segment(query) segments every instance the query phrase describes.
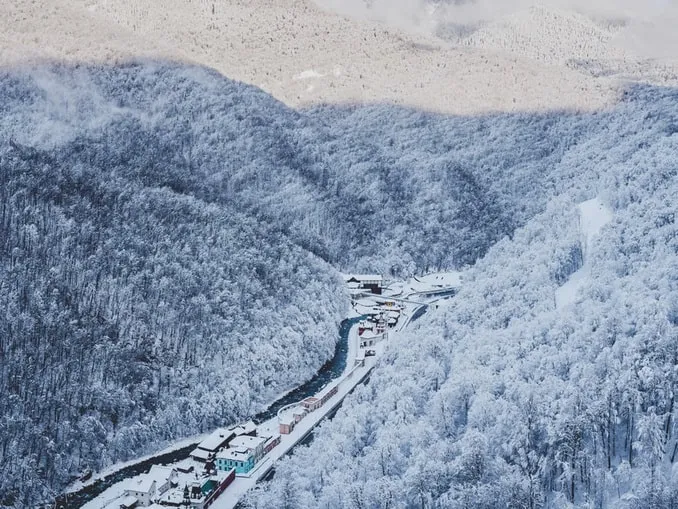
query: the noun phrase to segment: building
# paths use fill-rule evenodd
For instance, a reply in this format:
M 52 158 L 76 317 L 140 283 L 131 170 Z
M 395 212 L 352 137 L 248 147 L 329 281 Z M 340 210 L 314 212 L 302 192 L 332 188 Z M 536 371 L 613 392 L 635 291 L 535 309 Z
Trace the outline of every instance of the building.
M 302 401 L 302 404 L 305 409 L 309 412 L 315 411 L 316 410 L 321 407 L 322 404 L 320 399 L 313 397 L 309 397 Z
M 255 463 L 260 460 L 264 453 L 264 445 L 267 439 L 263 437 L 255 437 L 247 435 L 240 435 L 231 440 L 228 448 L 245 448 L 253 454 Z
M 138 500 L 136 497 L 129 495 L 131 496 L 126 496 L 121 499 L 119 503 L 119 508 L 122 509 L 135 509 L 138 505 Z
M 323 406 L 331 397 L 333 397 L 338 391 L 338 386 L 335 386 L 331 389 L 321 397 L 321 402 Z
M 232 469 L 225 475 L 220 473 L 220 474 L 211 477 L 204 483 L 202 487 L 205 498 L 203 507 L 206 508 L 210 506 L 219 495 L 221 495 L 226 488 L 232 483 L 235 478 L 236 473 L 236 469 Z
M 303 407 L 298 407 L 294 409 L 292 414 L 296 423 L 298 423 L 307 415 L 308 411 Z
M 255 464 L 254 453 L 245 447 L 229 447 L 218 453 L 216 457 L 216 461 L 217 469 L 223 471 L 229 471 L 233 469 L 239 474 L 244 474 L 251 471 Z
M 172 487 L 178 487 L 178 473 L 175 468 L 156 465 L 153 465 L 147 475 L 156 482 L 156 491 L 158 496 L 160 496 Z
M 358 334 L 361 335 L 366 331 L 368 330 L 372 330 L 373 329 L 373 325 L 370 321 L 362 320 L 358 325 Z
M 381 275 L 349 275 L 344 278 L 345 282 L 351 290 L 366 290 L 374 294 L 380 295 L 382 293 L 383 283 L 383 279 Z
M 264 444 L 264 455 L 268 454 L 268 453 L 278 445 L 280 444 L 281 440 L 281 435 L 279 434 L 275 434 L 275 435 L 268 437 L 264 437 L 266 440 Z
M 257 428 L 255 423 L 250 420 L 245 423 L 234 426 L 228 429 L 235 436 L 239 436 L 243 435 L 256 436 L 257 432 Z
M 190 454 L 191 458 L 197 461 L 204 463 L 214 458 L 217 452 L 228 444 L 230 440 L 236 436 L 235 432 L 221 428 L 216 430 L 201 442 L 198 445 Z
M 290 434 L 294 429 L 296 422 L 294 418 L 291 414 L 288 414 L 279 419 L 279 430 L 281 434 Z
M 124 497 L 132 497 L 136 498 L 138 502 L 136 507 L 145 507 L 150 506 L 156 494 L 156 481 L 147 475 L 140 476 L 129 481 L 124 491 Z
M 367 332 L 360 337 L 360 348 L 367 348 L 371 347 L 375 345 L 382 340 L 385 339 L 386 335 L 384 332 L 378 334 L 369 332 Z
M 171 507 L 177 508 L 206 509 L 212 505 L 216 499 L 233 481 L 236 473 L 234 469 L 226 471 L 219 471 L 214 475 L 205 476 L 198 478 L 193 476 L 189 479 L 181 479 L 178 487 L 171 489 L 156 501 L 157 505 L 150 506 L 153 509 L 167 509 Z

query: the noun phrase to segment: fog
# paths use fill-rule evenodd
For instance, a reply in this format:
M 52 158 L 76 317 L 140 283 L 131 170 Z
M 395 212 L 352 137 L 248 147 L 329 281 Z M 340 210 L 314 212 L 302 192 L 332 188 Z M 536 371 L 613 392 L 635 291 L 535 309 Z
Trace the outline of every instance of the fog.
M 611 22 L 620 28 L 612 42 L 642 57 L 678 59 L 678 32 L 675 28 L 678 24 L 678 0 L 546 0 L 539 2 L 529 0 L 314 0 L 321 6 L 353 17 L 378 21 L 410 31 L 431 33 L 442 23 L 453 23 L 461 25 L 473 25 L 492 21 L 535 5 L 575 11 L 585 15 L 599 22 Z

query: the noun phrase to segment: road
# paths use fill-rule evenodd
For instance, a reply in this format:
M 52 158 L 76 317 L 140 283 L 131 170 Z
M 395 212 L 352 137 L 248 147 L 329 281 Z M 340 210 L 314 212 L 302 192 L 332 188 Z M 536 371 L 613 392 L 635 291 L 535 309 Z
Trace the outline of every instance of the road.
M 253 470 L 238 477 L 211 506 L 216 509 L 231 509 L 236 507 L 245 493 L 271 472 L 277 460 L 287 454 L 315 428 L 329 414 L 336 410 L 346 396 L 368 377 L 383 352 L 388 346 L 388 341 L 380 343 L 371 348 L 375 350 L 376 356 L 364 358 L 364 364 L 356 366 L 355 360 L 359 350 L 359 337 L 357 331 L 357 324 L 362 318 L 357 317 L 343 321 L 341 329 L 341 341 L 338 343 L 334 358 L 324 366 L 313 379 L 278 400 L 265 411 L 254 417 L 259 435 L 276 434 L 279 428 L 277 413 L 282 408 L 311 396 L 320 398 L 336 387 L 338 392 L 331 397 L 323 407 L 309 414 L 296 425 L 291 434 L 281 436 L 281 443 L 266 455 Z M 454 294 L 455 289 L 438 287 L 429 291 L 412 291 L 398 298 L 387 296 L 372 296 L 375 302 L 392 299 L 400 302 L 405 306 L 397 326 L 388 333 L 396 334 L 422 315 L 430 304 Z M 119 482 L 92 500 L 85 505 L 86 509 L 101 509 L 116 506 L 114 501 L 122 492 L 124 484 Z M 152 458 L 142 463 L 144 468 L 148 469 L 159 458 Z M 126 477 L 135 476 L 141 464 L 131 472 Z M 116 477 L 115 482 L 119 481 L 126 472 L 122 471 Z M 80 505 L 75 506 L 69 504 L 65 507 L 84 507 Z M 414 296 L 418 301 L 410 300 Z

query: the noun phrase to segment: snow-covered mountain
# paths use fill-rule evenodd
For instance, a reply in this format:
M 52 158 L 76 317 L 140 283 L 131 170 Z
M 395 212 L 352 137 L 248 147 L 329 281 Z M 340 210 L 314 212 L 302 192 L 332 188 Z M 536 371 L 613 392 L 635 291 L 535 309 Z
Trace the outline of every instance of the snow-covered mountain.
M 168 0 L 161 3 L 149 0 L 38 0 L 31 2 L 14 0 L 0 4 L 0 19 L 4 20 L 0 61 L 12 64 L 49 59 L 64 59 L 71 62 L 124 61 L 131 58 L 150 57 L 188 61 L 214 68 L 226 76 L 258 86 L 290 106 L 384 102 L 415 107 L 428 111 L 464 114 L 495 111 L 542 111 L 562 108 L 579 110 L 596 108 L 612 102 L 618 95 L 616 84 L 604 78 L 594 81 L 571 69 L 550 66 L 513 55 L 465 47 L 451 47 L 442 39 L 421 31 L 404 31 L 401 27 L 344 16 L 308 0 L 199 1 L 195 0 Z
M 678 429 L 676 425 L 675 391 L 678 386 L 676 297 L 678 257 L 676 214 L 678 131 L 678 91 L 640 88 L 615 109 L 586 118 L 586 141 L 570 148 L 552 170 L 568 175 L 544 210 L 488 251 L 464 276 L 464 287 L 452 300 L 420 318 L 409 333 L 399 335 L 367 384 L 349 398 L 335 418 L 323 426 L 310 446 L 302 449 L 278 468 L 275 478 L 249 497 L 250 507 L 347 508 L 369 507 L 504 508 L 673 508 L 678 497 Z
M 170 441 L 249 415 L 276 395 L 309 377 L 333 352 L 336 324 L 348 305 L 337 270 L 366 270 L 396 277 L 443 268 L 465 268 L 463 290 L 449 303 L 417 320 L 414 330 L 398 338 L 371 377 L 329 424 L 248 500 L 254 507 L 349 508 L 469 507 L 674 509 L 678 497 L 676 407 L 675 209 L 678 124 L 675 53 L 657 52 L 659 39 L 670 49 L 674 33 L 661 29 L 675 12 L 666 1 L 641 17 L 635 2 L 544 2 L 447 1 L 176 0 L 13 0 L 0 3 L 0 230 L 0 507 L 27 508 L 48 500 L 74 475 L 152 450 Z

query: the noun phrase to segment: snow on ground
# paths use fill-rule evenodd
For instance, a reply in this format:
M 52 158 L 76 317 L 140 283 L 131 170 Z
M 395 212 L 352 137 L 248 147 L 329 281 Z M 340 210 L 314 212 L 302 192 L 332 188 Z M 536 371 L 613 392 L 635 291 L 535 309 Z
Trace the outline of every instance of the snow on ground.
M 320 409 L 312 412 L 296 425 L 291 434 L 281 436 L 281 443 L 262 459 L 253 470 L 246 475 L 238 475 L 236 479 L 214 503 L 211 507 L 218 509 L 231 509 L 236 506 L 244 494 L 256 484 L 266 473 L 271 465 L 286 453 L 325 417 L 327 412 L 348 394 L 373 367 L 389 345 L 383 341 L 370 348 L 376 352 L 376 356 L 364 358 L 364 366 L 355 366 L 354 360 L 358 357 L 359 347 L 359 338 L 356 325 L 349 331 L 349 345 L 346 368 L 340 377 L 321 390 L 316 396 L 320 397 L 337 385 L 339 391 Z M 126 479 L 112 486 L 93 500 L 83 506 L 83 509 L 117 509 L 122 496 L 127 485 L 145 474 Z M 408 325 L 408 319 L 419 305 L 413 304 L 404 306 L 403 317 L 394 329 L 389 331 L 389 335 L 396 334 Z M 258 435 L 277 434 L 279 429 L 278 418 L 276 416 L 258 426 Z M 381 296 L 375 295 L 361 299 L 361 306 L 369 310 L 383 300 Z M 190 460 L 182 460 L 182 463 L 193 462 L 198 472 L 203 466 Z M 454 281 L 458 279 L 450 275 L 447 281 Z M 191 476 L 196 474 L 185 474 Z
M 429 289 L 438 289 L 444 287 L 460 287 L 462 282 L 461 272 L 455 271 L 449 272 L 433 273 L 423 276 L 415 278 L 412 287 L 420 288 L 420 291 L 425 291 Z
M 579 291 L 586 283 L 590 277 L 591 271 L 589 251 L 594 239 L 599 233 L 602 228 L 612 220 L 613 216 L 613 212 L 601 202 L 599 198 L 594 198 L 578 205 L 580 220 L 581 239 L 583 258 L 583 266 L 569 277 L 568 281 L 556 290 L 555 299 L 557 309 L 561 309 L 575 302 Z
M 67 493 L 74 493 L 98 480 L 108 476 L 127 467 L 147 460 L 153 457 L 166 454 L 199 442 L 205 438 L 210 434 L 201 434 L 179 440 L 175 442 L 163 449 L 153 453 L 135 458 L 129 461 L 116 463 L 107 467 L 99 472 L 94 473 L 91 478 L 86 481 L 77 481 L 68 486 L 64 492 Z
M 326 76 L 314 70 L 307 70 L 298 74 L 293 77 L 294 80 L 301 80 L 317 78 L 322 78 Z
M 462 283 L 462 273 L 458 271 L 451 271 L 447 272 L 442 272 L 432 273 L 422 276 L 416 276 L 404 281 L 399 281 L 391 282 L 384 290 L 383 297 L 402 298 L 406 299 L 414 294 L 424 293 L 449 288 L 451 289 L 460 287 Z M 369 306 L 369 300 L 367 301 L 358 301 L 357 305 L 366 307 Z
M 265 474 L 271 464 L 281 457 L 313 428 L 336 403 L 355 387 L 357 383 L 373 366 L 376 361 L 376 357 L 366 359 L 364 367 L 355 368 L 354 363 L 358 350 L 358 342 L 357 327 L 353 327 L 349 334 L 349 342 L 348 361 L 344 372 L 340 378 L 320 391 L 319 395 L 324 394 L 337 384 L 339 389 L 337 395 L 332 397 L 325 406 L 309 415 L 296 425 L 292 433 L 288 435 L 282 435 L 280 444 L 275 448 L 246 476 L 239 476 L 216 501 L 212 507 L 219 509 L 234 508 L 244 493 L 255 485 L 259 478 Z M 83 509 L 107 509 L 117 507 L 127 485 L 146 474 L 127 479 L 110 487 L 96 498 L 83 506 Z M 276 416 L 258 426 L 258 433 L 262 435 L 278 433 L 278 420 Z M 202 465 L 195 463 L 196 468 L 200 470 Z
M 579 204 L 580 220 L 580 224 L 582 235 L 584 242 L 583 249 L 585 261 L 586 260 L 588 247 L 591 243 L 593 238 L 599 233 L 601 229 L 613 219 L 613 212 L 601 202 L 599 198 L 595 198 Z

